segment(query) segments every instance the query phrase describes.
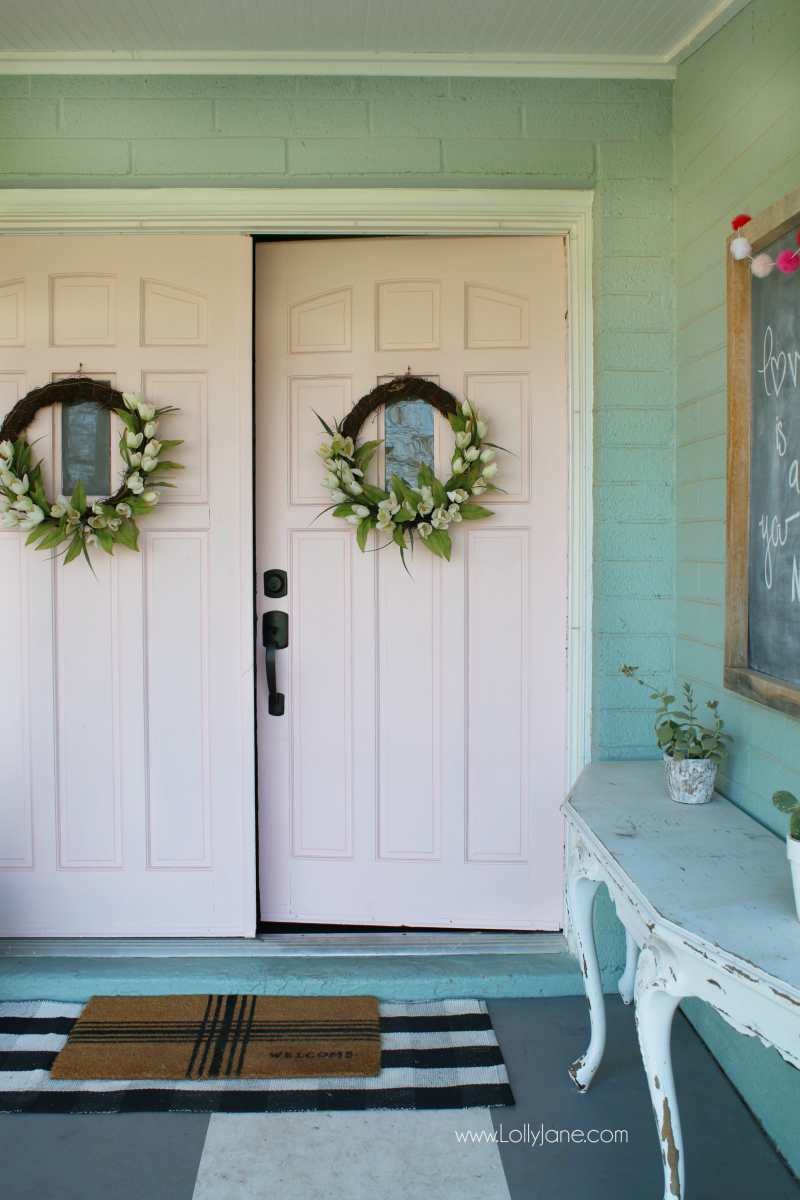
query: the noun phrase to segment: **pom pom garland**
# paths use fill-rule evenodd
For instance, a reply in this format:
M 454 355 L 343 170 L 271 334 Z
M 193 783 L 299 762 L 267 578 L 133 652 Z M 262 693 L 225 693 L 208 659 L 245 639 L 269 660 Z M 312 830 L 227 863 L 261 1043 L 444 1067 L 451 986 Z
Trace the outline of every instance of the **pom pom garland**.
M 743 237 L 737 237 L 731 242 L 730 251 L 734 258 L 739 261 L 752 257 L 752 248 L 748 240 Z
M 773 271 L 775 264 L 771 256 L 765 253 L 760 253 L 751 261 L 751 271 L 753 275 L 759 278 L 765 278 Z
M 797 270 L 800 265 L 800 255 L 797 251 L 783 250 L 778 255 L 775 261 L 775 264 L 779 270 L 785 274 L 791 273 Z
M 743 226 L 751 221 L 749 214 L 740 214 L 735 217 L 731 223 L 733 229 L 737 232 Z

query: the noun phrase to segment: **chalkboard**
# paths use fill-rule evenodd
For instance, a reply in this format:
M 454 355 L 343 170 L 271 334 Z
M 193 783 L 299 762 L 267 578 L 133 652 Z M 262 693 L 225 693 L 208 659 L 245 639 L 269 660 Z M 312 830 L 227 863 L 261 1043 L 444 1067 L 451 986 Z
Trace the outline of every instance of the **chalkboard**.
M 786 274 L 776 268 L 764 278 L 752 274 L 749 259 L 737 260 L 727 253 L 727 333 L 728 403 L 724 685 L 748 698 L 800 718 L 800 271 Z M 782 250 L 798 251 L 797 234 L 800 223 L 800 186 L 748 222 L 741 231 L 751 244 L 753 255 L 768 254 L 773 261 Z
M 753 670 L 800 685 L 800 271 L 787 275 L 775 269 L 766 279 L 751 279 L 751 315 L 750 548 L 748 622 L 749 642 L 748 666 Z M 782 249 L 799 250 L 794 230 L 764 247 L 774 260 Z

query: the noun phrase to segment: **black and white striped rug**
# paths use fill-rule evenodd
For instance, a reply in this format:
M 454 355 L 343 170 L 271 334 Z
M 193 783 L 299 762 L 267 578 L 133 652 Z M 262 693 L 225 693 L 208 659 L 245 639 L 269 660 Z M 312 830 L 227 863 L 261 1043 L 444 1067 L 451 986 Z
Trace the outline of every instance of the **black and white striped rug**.
M 208 1113 L 285 1112 L 389 1109 L 449 1109 L 504 1106 L 515 1103 L 500 1050 L 483 1000 L 380 1003 L 381 1049 L 381 1074 L 365 1078 L 170 1080 L 51 1080 L 50 1068 L 84 1005 L 50 1001 L 0 1003 L 0 1112 L 51 1113 L 191 1112 Z

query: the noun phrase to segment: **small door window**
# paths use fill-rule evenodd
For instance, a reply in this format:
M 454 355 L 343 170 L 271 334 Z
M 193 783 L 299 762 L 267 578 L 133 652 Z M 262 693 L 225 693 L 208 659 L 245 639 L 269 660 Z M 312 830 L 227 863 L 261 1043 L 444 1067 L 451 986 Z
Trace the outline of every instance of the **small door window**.
M 392 473 L 413 487 L 417 487 L 419 464 L 424 463 L 434 474 L 434 411 L 431 405 L 423 401 L 412 399 L 402 399 L 385 407 L 385 489 L 390 490 Z
M 111 491 L 111 413 L 92 401 L 74 400 L 62 404 L 61 421 L 62 468 L 62 492 L 67 495 L 71 494 L 78 481 L 82 480 L 86 494 L 93 496 L 108 496 Z

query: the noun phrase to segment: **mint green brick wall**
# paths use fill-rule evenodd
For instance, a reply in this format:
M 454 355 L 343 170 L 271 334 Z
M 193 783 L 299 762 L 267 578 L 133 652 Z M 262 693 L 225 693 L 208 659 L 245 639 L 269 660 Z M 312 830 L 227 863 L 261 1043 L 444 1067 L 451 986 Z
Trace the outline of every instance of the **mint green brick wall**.
M 782 836 L 787 822 L 771 807 L 770 796 L 778 787 L 800 789 L 800 723 L 723 690 L 726 431 L 726 334 L 725 243 L 732 217 L 742 211 L 757 213 L 800 183 L 800 6 L 792 0 L 755 0 L 678 69 L 675 91 L 676 261 L 677 273 L 677 354 L 676 473 L 677 482 L 676 663 L 678 678 L 691 680 L 700 699 L 718 698 L 729 730 L 736 740 L 729 762 L 720 773 L 720 791 Z M 755 1039 L 743 1038 L 696 1000 L 687 1005 L 687 1014 L 796 1171 L 800 1175 L 800 1074 Z
M 620 661 L 634 661 L 666 681 L 672 670 L 674 567 L 674 243 L 672 163 L 672 85 L 665 81 L 262 77 L 0 76 L 0 187 L 349 186 L 595 188 L 595 615 L 594 753 L 596 757 L 652 757 L 652 739 L 640 688 L 614 686 Z

